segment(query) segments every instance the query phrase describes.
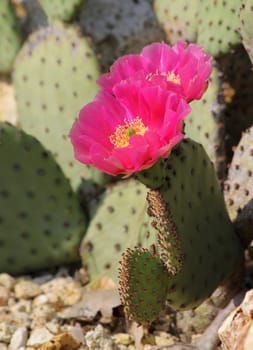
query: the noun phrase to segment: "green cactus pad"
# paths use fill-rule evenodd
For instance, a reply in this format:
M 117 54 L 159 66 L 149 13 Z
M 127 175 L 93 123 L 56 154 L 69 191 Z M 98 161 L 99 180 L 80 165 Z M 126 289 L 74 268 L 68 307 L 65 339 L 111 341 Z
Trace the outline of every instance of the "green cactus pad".
M 16 91 L 18 111 L 22 128 L 27 132 L 33 135 L 51 151 L 67 176 L 70 180 L 74 189 L 80 184 L 80 179 L 87 176 L 88 168 L 74 160 L 73 150 L 68 135 L 71 127 L 80 109 L 94 97 L 98 88 L 95 82 L 99 74 L 97 61 L 85 38 L 80 38 L 76 30 L 70 27 L 66 28 L 59 24 L 42 29 L 31 35 L 19 54 L 15 63 L 14 84 Z
M 198 31 L 197 42 L 208 52 L 215 56 L 219 56 L 230 51 L 235 46 L 240 43 L 239 26 L 240 26 L 239 13 L 240 7 L 242 3 L 242 0 L 199 0 L 198 15 Z
M 241 21 L 240 29 L 240 33 L 242 37 L 243 44 L 249 55 L 250 59 L 253 65 L 253 28 L 252 24 L 253 12 L 253 0 L 246 0 L 242 5 L 240 12 L 240 23 Z
M 221 100 L 222 87 L 221 80 L 221 72 L 214 66 L 210 79 L 208 88 L 201 100 L 191 102 L 192 113 L 185 119 L 185 132 L 186 136 L 198 142 L 203 145 L 208 155 L 214 164 L 218 175 L 219 179 L 224 179 L 226 167 L 225 160 L 225 148 L 224 135 L 225 131 L 224 126 L 224 113 L 225 104 Z
M 13 126 L 6 123 L 0 123 L 0 160 L 1 164 L 0 183 L 0 271 L 13 274 L 26 273 L 33 271 L 79 260 L 78 248 L 86 227 L 85 221 L 79 207 L 77 199 L 71 188 L 70 184 L 51 155 L 36 139 Z
M 117 275 L 118 263 L 122 253 L 127 247 L 142 246 L 146 247 L 155 241 L 155 233 L 149 222 L 149 218 L 146 213 L 146 196 L 147 190 L 145 186 L 134 180 L 126 180 L 115 185 L 107 189 L 104 194 L 102 199 L 98 205 L 97 210 L 90 223 L 87 232 L 81 245 L 80 251 L 83 263 L 87 267 L 91 277 L 94 280 L 101 275 L 106 275 L 117 281 Z
M 84 1 L 82 0 L 39 0 L 46 13 L 50 19 L 59 19 L 65 21 L 69 21 L 76 14 L 77 10 L 82 3 Z
M 154 0 L 154 10 L 159 22 L 164 30 L 168 41 L 173 44 L 179 40 L 187 40 L 191 42 L 196 40 L 197 34 L 197 17 L 199 9 L 198 8 L 198 0 L 192 0 L 189 4 L 189 0 Z
M 154 226 L 159 230 L 158 243 L 161 258 L 168 269 L 169 277 L 168 302 L 172 307 L 180 309 L 189 309 L 197 306 L 210 295 L 222 280 L 230 274 L 242 260 L 242 249 L 238 239 L 234 232 L 226 210 L 222 193 L 216 177 L 214 168 L 202 146 L 189 139 L 180 143 L 173 151 L 168 159 L 163 162 L 167 175 L 164 179 L 164 183 L 159 189 L 151 191 L 148 196 L 149 205 L 148 212 L 154 219 Z
M 21 46 L 22 37 L 19 29 L 17 20 L 16 20 L 14 12 L 10 4 L 10 1 L 6 0 L 1 0 L 0 3 L 0 72 L 7 72 L 11 70 L 14 60 Z
M 246 205 L 253 197 L 253 126 L 242 135 L 241 140 L 235 150 L 234 154 L 225 185 L 224 193 L 227 206 L 231 220 L 234 220 L 237 216 L 238 212 L 242 210 Z
M 148 324 L 156 318 L 165 306 L 168 286 L 168 278 L 166 269 L 159 257 L 155 255 L 147 249 L 136 248 L 134 249 L 129 249 L 123 254 L 121 264 L 120 273 L 120 287 L 119 289 L 122 302 L 125 306 L 125 310 L 129 318 L 141 324 Z

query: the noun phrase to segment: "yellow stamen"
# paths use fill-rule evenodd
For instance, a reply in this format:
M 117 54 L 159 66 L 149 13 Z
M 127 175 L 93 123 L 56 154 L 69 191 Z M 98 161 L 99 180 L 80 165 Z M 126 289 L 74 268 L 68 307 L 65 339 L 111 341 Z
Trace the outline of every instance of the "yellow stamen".
M 174 73 L 175 72 L 160 72 L 160 74 L 157 70 L 155 73 L 149 73 L 146 77 L 147 80 L 151 81 L 153 77 L 158 76 L 164 76 L 168 82 L 172 82 L 179 85 L 180 83 L 181 85 L 181 80 L 179 75 Z
M 132 120 L 124 120 L 124 125 L 119 125 L 113 134 L 109 137 L 110 142 L 116 147 L 114 148 L 123 148 L 128 146 L 130 141 L 131 136 L 135 135 L 139 135 L 143 136 L 148 129 L 144 124 L 139 116 L 138 116 Z

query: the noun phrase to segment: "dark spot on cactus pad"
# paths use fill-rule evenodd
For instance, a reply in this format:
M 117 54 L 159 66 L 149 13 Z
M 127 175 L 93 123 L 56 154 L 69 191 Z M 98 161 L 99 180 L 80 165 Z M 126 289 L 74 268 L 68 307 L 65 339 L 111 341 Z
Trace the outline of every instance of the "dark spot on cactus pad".
M 76 72 L 77 71 L 77 67 L 75 66 L 73 66 L 72 69 L 73 72 Z
M 70 227 L 70 223 L 68 221 L 64 221 L 66 222 L 63 222 L 63 227 L 67 228 Z
M 108 263 L 104 265 L 104 267 L 107 271 L 108 270 L 111 268 L 111 264 L 109 263 Z
M 1 197 L 6 198 L 8 198 L 10 194 L 7 190 L 1 190 L 0 193 Z
M 191 209 L 192 208 L 192 204 L 189 200 L 188 202 L 188 208 Z
M 24 239 L 25 239 L 29 238 L 30 234 L 28 232 L 24 231 L 22 232 L 21 232 L 20 236 Z
M 181 216 L 181 222 L 184 223 L 184 216 Z
M 42 104 L 41 107 L 44 111 L 45 110 L 47 109 L 47 106 L 44 104 Z
M 54 183 L 57 185 L 61 185 L 61 179 L 59 178 L 55 178 Z
M 41 57 L 40 59 L 41 63 L 45 63 L 46 61 L 45 57 Z
M 97 225 L 95 225 L 97 229 L 97 230 L 101 231 L 102 229 L 102 225 L 99 221 L 98 223 L 95 224 Z
M 16 171 L 20 171 L 21 169 L 21 165 L 17 163 L 14 163 L 13 165 L 13 169 Z
M 45 229 L 43 232 L 44 235 L 48 237 L 49 236 L 51 235 L 51 231 L 49 229 Z
M 131 214 L 134 214 L 132 215 L 136 214 L 136 210 L 133 206 L 131 209 Z
M 183 302 L 179 307 L 180 309 L 184 309 L 186 306 L 185 302 L 184 304 Z
M 4 240 L 0 240 L 0 247 L 3 247 L 5 244 Z
M 114 207 L 110 206 L 108 206 L 107 209 L 109 213 L 113 213 L 115 211 Z
M 24 75 L 23 74 L 22 79 L 25 83 L 26 82 L 28 78 L 26 77 L 28 76 Z
M 83 246 L 83 250 L 85 250 L 89 252 L 91 252 L 93 249 L 93 245 L 91 241 L 86 242 Z
M 56 61 L 58 65 L 61 65 L 62 62 L 61 59 L 57 59 L 57 61 Z
M 45 214 L 43 218 L 44 218 L 45 221 L 49 222 L 53 219 L 52 218 L 50 214 Z
M 76 97 L 78 96 L 78 93 L 75 91 L 73 91 L 73 96 Z
M 244 190 L 245 196 L 248 196 L 250 192 L 248 191 L 250 190 L 246 189 Z
M 59 83 L 57 81 L 54 85 L 57 90 L 59 87 Z
M 59 243 L 54 242 L 52 245 L 53 249 L 58 250 L 59 248 Z
M 191 168 L 190 173 L 193 177 L 195 173 L 195 169 L 193 168 Z
M 229 198 L 228 201 L 228 205 L 231 206 L 234 204 L 234 200 L 231 198 Z
M 31 248 L 30 251 L 31 255 L 37 255 L 38 254 L 38 250 L 35 248 Z
M 13 257 L 8 257 L 7 259 L 7 263 L 11 265 L 15 264 L 15 258 Z
M 114 247 L 117 252 L 121 251 L 121 245 L 118 243 L 117 242 L 114 246 Z
M 45 169 L 41 168 L 38 168 L 36 171 L 37 175 L 42 176 L 44 176 L 46 174 Z
M 21 219 L 25 219 L 29 216 L 28 215 L 26 212 L 22 211 L 18 213 L 18 217 L 20 217 Z

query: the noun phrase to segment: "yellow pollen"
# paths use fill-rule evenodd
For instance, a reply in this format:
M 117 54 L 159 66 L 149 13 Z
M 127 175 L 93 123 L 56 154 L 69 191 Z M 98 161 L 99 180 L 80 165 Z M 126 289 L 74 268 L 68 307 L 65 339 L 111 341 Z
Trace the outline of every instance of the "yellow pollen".
M 181 85 L 181 80 L 179 75 L 174 73 L 175 72 L 163 72 L 159 73 L 157 70 L 155 73 L 149 73 L 146 77 L 147 80 L 151 81 L 153 77 L 164 76 L 168 82 L 172 82 L 179 85 L 180 83 Z
M 143 136 L 148 129 L 144 124 L 139 116 L 138 116 L 132 120 L 124 120 L 124 125 L 119 125 L 115 131 L 109 138 L 110 142 L 116 147 L 114 148 L 123 148 L 128 146 L 130 141 L 131 136 L 135 135 L 139 135 Z

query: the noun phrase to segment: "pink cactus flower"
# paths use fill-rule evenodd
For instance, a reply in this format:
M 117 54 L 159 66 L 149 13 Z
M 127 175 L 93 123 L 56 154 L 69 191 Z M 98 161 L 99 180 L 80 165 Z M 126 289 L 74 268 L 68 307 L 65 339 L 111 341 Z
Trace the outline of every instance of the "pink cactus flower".
M 190 107 L 180 95 L 143 82 L 139 81 L 136 82 L 123 82 L 114 87 L 114 96 L 105 91 L 101 91 L 96 97 L 94 101 L 83 107 L 79 114 L 79 118 L 74 124 L 70 133 L 70 138 L 73 145 L 76 159 L 85 164 L 91 165 L 111 175 L 125 174 L 127 176 L 152 166 L 161 157 L 168 157 L 172 148 L 183 138 L 182 129 L 184 117 L 191 111 Z
M 107 90 L 113 93 L 114 87 L 122 81 L 128 80 L 145 80 L 152 84 L 167 90 L 171 90 L 179 93 L 189 102 L 195 99 L 200 99 L 207 88 L 208 84 L 208 79 L 212 69 L 211 56 L 205 53 L 199 45 L 191 44 L 187 46 L 186 42 L 180 41 L 172 47 L 164 43 L 154 43 L 145 47 L 139 55 L 127 55 L 120 58 L 113 64 L 109 73 L 104 74 L 98 79 L 97 83 Z

